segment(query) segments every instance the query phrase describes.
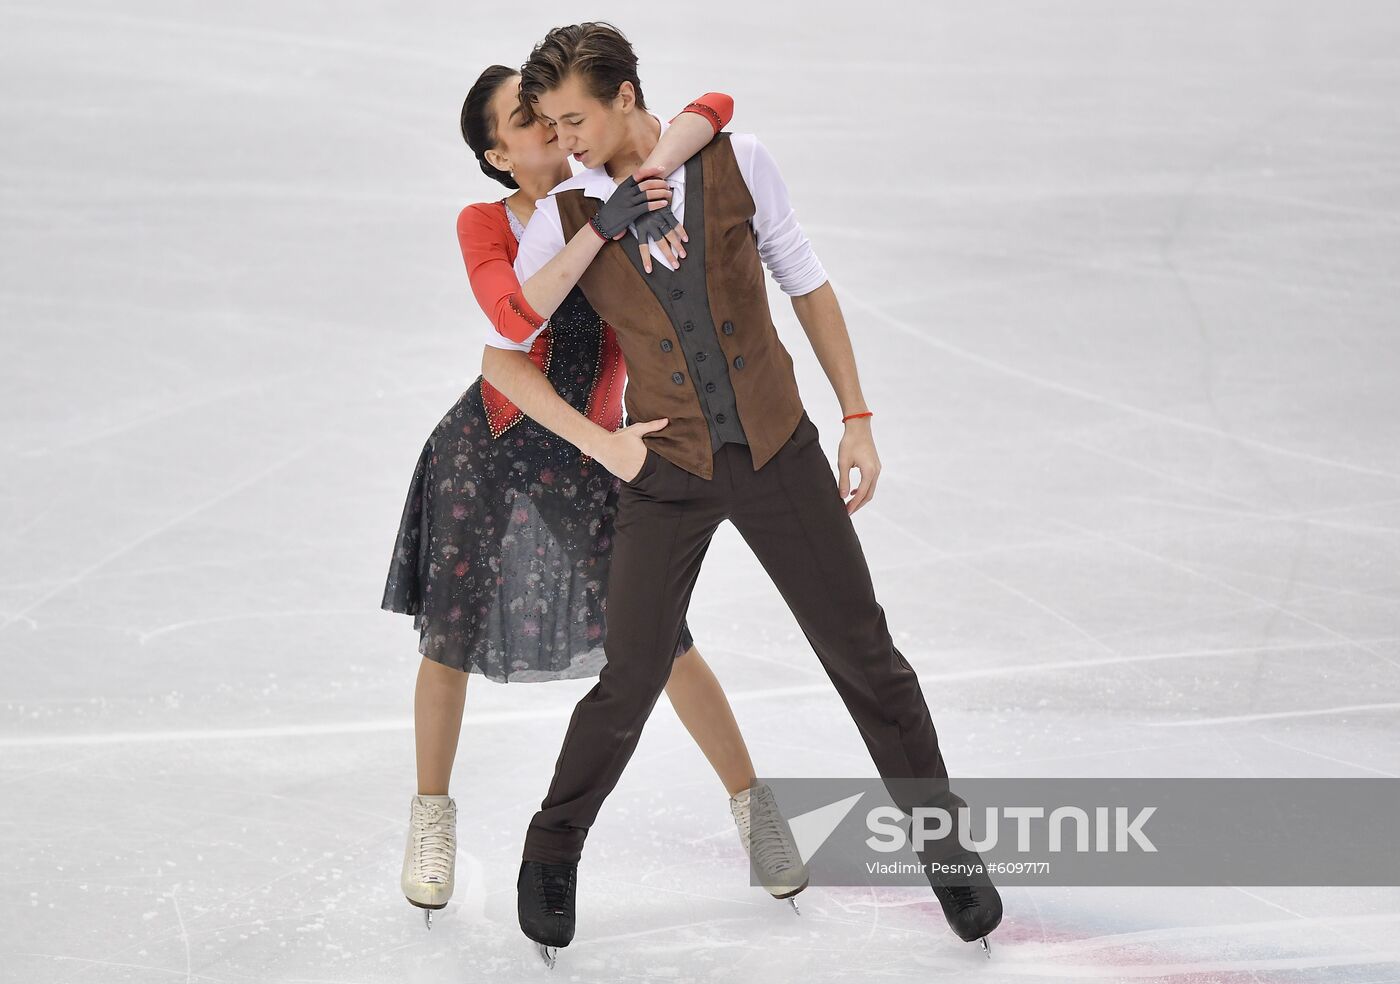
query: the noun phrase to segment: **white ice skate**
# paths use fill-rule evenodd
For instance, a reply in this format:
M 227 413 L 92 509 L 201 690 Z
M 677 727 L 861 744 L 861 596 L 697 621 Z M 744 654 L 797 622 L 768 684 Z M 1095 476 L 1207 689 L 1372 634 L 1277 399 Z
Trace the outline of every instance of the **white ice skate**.
M 736 823 L 741 842 L 766 890 L 777 899 L 786 899 L 796 913 L 801 914 L 794 897 L 808 886 L 809 878 L 807 867 L 801 858 L 788 823 L 779 810 L 771 789 L 764 784 L 759 783 L 730 797 L 731 812 Z
M 425 925 L 431 930 L 431 911 L 444 908 L 452 895 L 454 886 L 456 843 L 456 803 L 447 795 L 415 795 L 412 801 L 410 823 L 401 876 L 401 887 L 408 901 L 423 910 Z

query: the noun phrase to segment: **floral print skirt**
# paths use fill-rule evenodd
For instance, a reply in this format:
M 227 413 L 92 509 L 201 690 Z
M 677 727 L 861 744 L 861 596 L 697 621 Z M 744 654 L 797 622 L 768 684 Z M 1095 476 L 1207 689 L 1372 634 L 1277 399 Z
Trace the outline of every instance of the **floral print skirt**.
M 497 438 L 488 427 L 480 377 L 439 422 L 422 449 L 409 486 L 381 606 L 385 610 L 413 615 L 421 655 L 464 672 L 477 672 L 500 683 L 580 678 L 598 674 L 606 660 L 603 647 L 610 550 L 621 480 L 567 442 L 524 415 Z M 673 655 L 680 656 L 694 643 L 684 622 Z

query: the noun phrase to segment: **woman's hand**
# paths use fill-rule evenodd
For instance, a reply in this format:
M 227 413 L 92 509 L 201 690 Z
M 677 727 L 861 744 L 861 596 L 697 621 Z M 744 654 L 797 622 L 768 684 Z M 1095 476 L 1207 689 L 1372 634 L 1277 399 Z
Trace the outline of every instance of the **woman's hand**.
M 618 186 L 609 199 L 600 206 L 589 223 L 603 240 L 622 238 L 628 226 L 646 214 L 648 210 L 666 208 L 671 198 L 670 188 L 664 180 L 654 177 L 638 180 L 635 175 L 628 175 Z
M 654 240 L 672 268 L 677 268 L 680 261 L 686 254 L 682 244 L 688 240 L 688 234 L 668 206 L 661 209 L 649 211 L 635 222 L 641 260 L 646 273 L 652 273 L 652 258 L 649 243 Z M 660 179 L 664 181 L 663 166 L 654 165 L 638 169 L 632 176 L 640 183 L 645 180 Z
M 638 476 L 645 462 L 648 448 L 642 439 L 644 435 L 665 427 L 669 419 L 664 417 L 651 421 L 636 422 L 613 433 L 609 439 L 603 453 L 593 456 L 611 472 L 626 482 L 631 482 Z

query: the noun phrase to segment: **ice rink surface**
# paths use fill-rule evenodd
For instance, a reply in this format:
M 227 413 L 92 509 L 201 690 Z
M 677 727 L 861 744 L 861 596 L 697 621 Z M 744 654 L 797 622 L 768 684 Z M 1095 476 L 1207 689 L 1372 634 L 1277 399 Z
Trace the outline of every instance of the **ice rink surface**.
M 0 6 L 0 208 L 0 667 L 0 979 L 28 984 L 505 981 L 546 979 L 516 926 L 514 882 L 525 825 L 544 794 L 570 710 L 592 681 L 504 687 L 473 678 L 452 791 L 460 810 L 457 896 L 429 934 L 397 884 L 414 778 L 411 705 L 418 655 L 410 618 L 378 610 L 409 474 L 428 433 L 478 372 L 483 319 L 470 296 L 453 230 L 459 207 L 505 193 L 482 176 L 455 131 L 462 95 L 486 63 L 519 64 L 552 25 L 613 18 L 638 46 L 647 103 L 664 116 L 711 88 L 736 97 L 734 129 L 758 133 L 779 162 L 848 318 L 884 468 L 877 498 L 855 517 L 895 641 L 921 675 L 952 772 L 968 776 L 1396 776 L 1400 766 L 1400 12 L 1392 2 L 1051 2 L 667 5 L 292 3 L 26 2 Z M 578 937 L 551 978 L 563 981 L 976 981 L 1375 982 L 1400 980 L 1400 889 L 1009 889 L 993 962 L 951 934 L 927 891 L 809 888 L 801 919 L 751 886 L 721 786 L 663 699 L 590 837 L 580 874 Z M 689 617 L 699 647 L 725 684 L 761 775 L 875 775 L 863 744 L 780 597 L 730 526 L 711 548 Z M 772 287 L 772 308 L 830 458 L 840 435 L 839 406 L 785 298 Z

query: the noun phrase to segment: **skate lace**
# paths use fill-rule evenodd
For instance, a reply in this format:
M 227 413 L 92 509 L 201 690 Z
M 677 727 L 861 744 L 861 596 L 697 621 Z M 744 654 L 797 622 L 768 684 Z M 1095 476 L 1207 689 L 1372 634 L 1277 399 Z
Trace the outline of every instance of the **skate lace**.
M 547 864 L 540 865 L 540 910 L 545 913 L 560 914 L 567 911 L 568 898 L 576 873 L 576 867 L 568 864 Z
M 799 862 L 796 847 L 770 790 L 765 786 L 758 786 L 751 790 L 748 809 L 741 810 L 738 818 L 741 834 L 749 845 L 751 858 L 763 871 L 772 874 L 797 866 Z
M 954 901 L 959 913 L 975 907 L 979 904 L 975 890 L 971 886 L 963 885 L 947 886 L 946 889 Z
M 421 804 L 415 803 L 412 815 L 415 844 L 415 858 L 419 881 L 427 883 L 446 883 L 455 855 L 455 836 L 452 828 L 455 821 L 455 808 L 435 803 Z
M 941 886 L 954 903 L 956 911 L 960 913 L 969 909 L 978 908 L 981 904 L 981 900 L 975 885 L 966 883 L 958 884 L 950 884 L 946 883 Z M 955 864 L 967 864 L 980 863 L 976 856 L 963 854 L 950 859 L 948 863 Z M 959 877 L 955 875 L 944 876 L 950 878 Z

